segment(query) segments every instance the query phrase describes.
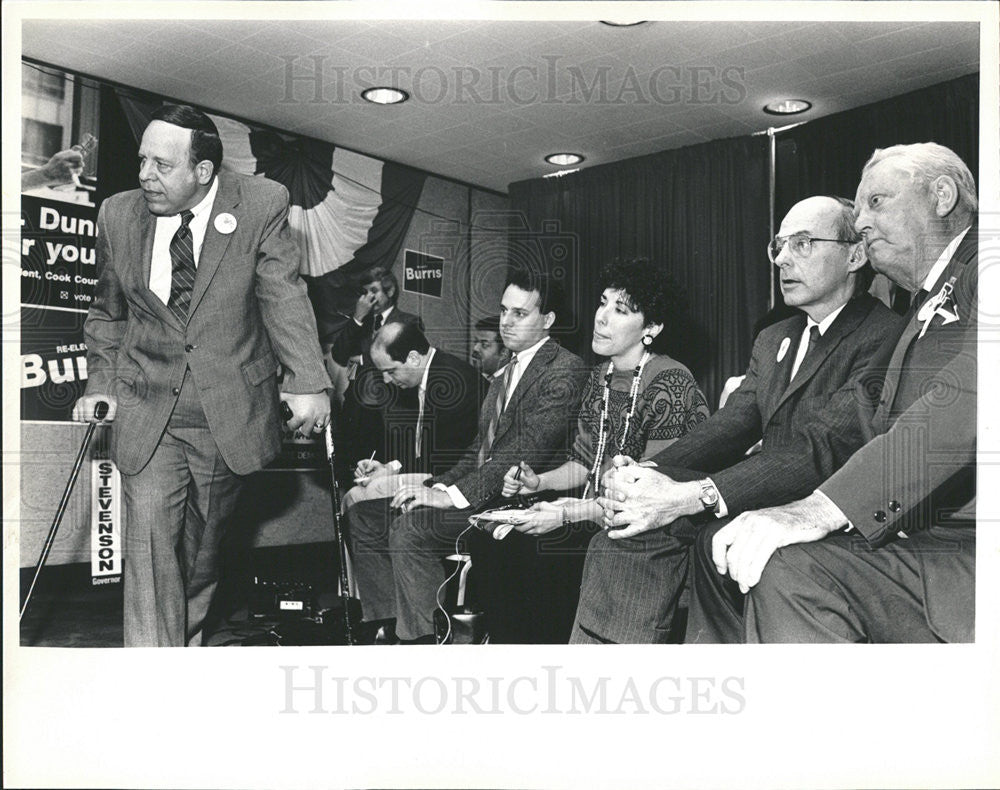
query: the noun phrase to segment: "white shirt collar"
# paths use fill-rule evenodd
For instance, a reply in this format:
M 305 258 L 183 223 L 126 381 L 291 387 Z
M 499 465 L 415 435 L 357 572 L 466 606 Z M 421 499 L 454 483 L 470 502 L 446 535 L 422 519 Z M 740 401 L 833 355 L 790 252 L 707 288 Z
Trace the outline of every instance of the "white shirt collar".
M 816 322 L 812 318 L 807 316 L 807 321 L 805 331 L 809 331 L 812 326 L 818 326 L 820 336 L 823 336 L 842 311 L 846 305 L 846 303 L 833 311 L 820 322 Z
M 957 235 L 944 249 L 939 257 L 929 272 L 922 285 L 922 289 L 929 293 L 936 286 L 937 282 L 944 270 L 950 262 L 955 253 L 971 226 Z
M 538 351 L 551 337 L 547 336 L 542 339 L 532 346 L 522 351 L 516 353 L 516 364 L 518 369 L 523 372 L 530 363 L 533 358 Z
M 195 218 L 200 218 L 210 211 L 218 191 L 218 177 L 214 177 L 211 187 L 203 199 L 195 206 L 191 210 Z
M 382 324 L 384 325 L 386 320 L 391 313 L 394 309 L 394 305 L 390 305 L 381 313 L 382 319 Z

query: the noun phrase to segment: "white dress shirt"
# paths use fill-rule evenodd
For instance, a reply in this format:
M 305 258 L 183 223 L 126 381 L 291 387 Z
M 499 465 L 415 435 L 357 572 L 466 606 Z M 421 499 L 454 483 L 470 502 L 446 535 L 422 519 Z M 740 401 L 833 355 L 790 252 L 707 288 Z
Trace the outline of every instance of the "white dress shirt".
M 814 321 L 811 317 L 807 317 L 807 322 L 800 339 L 796 355 L 791 372 L 790 380 L 793 380 L 798 371 L 807 352 L 810 331 L 813 326 L 817 326 L 821 338 L 846 306 L 846 303 L 831 313 L 820 322 Z
M 845 307 L 846 303 L 833 311 L 819 323 L 807 316 L 806 326 L 801 334 L 789 381 L 793 380 L 803 361 L 807 351 L 810 331 L 813 326 L 818 326 L 819 335 L 823 336 Z M 720 491 L 719 498 L 715 514 L 717 518 L 728 518 L 728 509 Z M 709 476 L 709 480 L 715 485 Z
M 164 304 L 169 302 L 172 280 L 172 261 L 169 250 L 170 243 L 181 224 L 181 217 L 179 213 L 174 215 L 157 217 L 156 222 L 151 262 L 149 287 Z M 218 178 L 214 178 L 212 185 L 205 197 L 191 210 L 194 215 L 189 225 L 192 236 L 194 263 L 197 268 L 212 208 L 218 189 Z
M 956 250 L 968 232 L 968 227 L 959 234 L 946 246 L 937 260 L 930 270 L 922 285 L 922 289 L 926 291 L 933 296 L 932 290 L 936 285 L 944 270 L 950 262 Z
M 422 378 L 418 388 L 418 417 L 416 426 L 415 445 L 415 457 L 419 459 L 421 455 L 422 425 L 424 416 L 426 392 L 430 366 L 436 350 L 434 347 L 430 347 L 427 356 Z
M 508 403 L 526 369 L 538 351 L 550 338 L 547 336 L 534 345 L 522 351 L 516 353 L 515 362 L 507 364 L 515 364 L 505 401 L 505 408 Z M 440 483 L 433 485 L 435 489 L 446 491 L 455 507 L 460 509 L 467 508 L 471 506 L 467 499 L 456 485 L 446 486 Z M 494 375 L 494 378 L 502 377 L 499 369 Z

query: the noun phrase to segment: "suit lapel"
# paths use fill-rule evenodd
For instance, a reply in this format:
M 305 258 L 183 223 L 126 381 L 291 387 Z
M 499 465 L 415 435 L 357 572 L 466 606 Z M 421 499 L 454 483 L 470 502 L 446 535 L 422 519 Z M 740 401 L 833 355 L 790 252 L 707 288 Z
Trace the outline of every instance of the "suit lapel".
M 774 411 L 781 407 L 785 401 L 807 384 L 845 336 L 849 335 L 869 313 L 861 299 L 850 299 L 827 331 L 818 338 L 814 347 L 803 360 L 802 364 L 795 377 L 788 384 L 775 406 Z M 797 345 L 793 344 L 797 353 Z M 794 360 L 794 352 L 790 355 Z
M 494 441 L 513 424 L 513 417 L 524 394 L 540 376 L 542 371 L 556 355 L 557 347 L 555 341 L 548 339 L 537 351 L 518 382 L 497 425 Z
M 758 390 L 764 394 L 762 413 L 762 424 L 766 425 L 777 409 L 788 384 L 790 373 L 805 324 L 805 315 L 799 315 L 791 324 L 787 332 L 781 339 L 777 348 L 766 358 L 770 367 L 762 377 Z M 782 356 L 781 349 L 785 344 L 785 340 L 789 341 Z
M 923 322 L 918 319 L 919 310 L 915 310 L 911 307 L 907 314 L 908 318 L 906 325 L 895 347 L 887 367 L 883 388 L 883 397 L 873 419 L 873 424 L 877 431 L 884 432 L 888 427 L 888 422 L 907 354 L 912 344 L 919 335 L 923 327 Z M 939 277 L 929 295 L 928 300 L 934 297 L 951 277 L 959 277 L 970 259 L 977 251 L 977 226 L 974 224 L 963 240 L 952 259 Z M 960 317 L 961 322 L 968 322 L 972 316 L 966 315 Z M 933 323 L 928 331 L 933 331 Z
M 220 174 L 218 190 L 210 215 L 199 257 L 188 316 L 193 315 L 217 271 L 235 232 L 221 233 L 216 227 L 216 219 L 220 214 L 232 212 L 239 204 L 239 190 L 237 184 Z M 238 215 L 235 221 L 239 222 Z

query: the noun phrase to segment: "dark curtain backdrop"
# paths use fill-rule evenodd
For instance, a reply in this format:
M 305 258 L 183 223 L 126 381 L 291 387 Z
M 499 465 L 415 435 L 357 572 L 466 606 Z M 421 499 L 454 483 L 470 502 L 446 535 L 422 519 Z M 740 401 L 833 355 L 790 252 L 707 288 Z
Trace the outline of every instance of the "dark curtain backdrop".
M 765 249 L 768 238 L 768 154 L 766 137 L 722 140 L 597 167 L 556 178 L 530 180 L 510 185 L 511 208 L 522 213 L 533 232 L 542 237 L 562 236 L 572 250 L 565 267 L 577 320 L 562 342 L 591 361 L 590 336 L 599 291 L 598 276 L 603 264 L 615 257 L 647 256 L 665 267 L 688 294 L 689 315 L 676 317 L 682 329 L 669 353 L 689 365 L 711 403 L 716 403 L 726 378 L 743 372 L 749 359 L 752 325 L 767 309 L 769 273 Z
M 978 176 L 979 148 L 979 74 L 972 74 L 879 102 L 818 119 L 776 134 L 776 223 L 795 202 L 812 195 L 828 194 L 854 198 L 862 167 L 875 149 L 893 145 L 933 141 L 951 148 L 968 164 L 973 174 Z M 906 295 L 903 302 L 893 305 L 905 308 Z M 778 291 L 775 298 L 780 305 L 781 297 Z
M 761 136 L 718 141 L 589 169 L 562 177 L 518 182 L 510 186 L 512 207 L 523 214 L 533 233 L 543 237 L 563 236 L 571 245 L 570 265 L 564 267 L 574 297 L 577 320 L 563 340 L 567 346 L 587 357 L 600 265 L 614 256 L 644 255 L 662 261 L 686 290 L 691 309 L 685 338 L 672 353 L 691 367 L 711 402 L 716 402 L 726 377 L 743 373 L 750 357 L 753 324 L 768 311 L 769 267 L 764 249 L 768 238 L 768 140 Z M 978 166 L 978 73 L 806 123 L 776 135 L 776 223 L 800 199 L 815 194 L 835 194 L 853 198 L 863 164 L 876 147 L 933 140 L 954 149 L 976 174 Z M 778 310 L 783 310 L 780 294 L 776 294 Z
M 821 118 L 777 134 L 777 164 L 776 217 L 780 218 L 795 202 L 810 195 L 831 194 L 854 198 L 862 167 L 875 149 L 893 145 L 933 141 L 951 148 L 968 164 L 974 175 L 978 174 L 979 148 L 979 74 L 973 74 L 879 102 Z

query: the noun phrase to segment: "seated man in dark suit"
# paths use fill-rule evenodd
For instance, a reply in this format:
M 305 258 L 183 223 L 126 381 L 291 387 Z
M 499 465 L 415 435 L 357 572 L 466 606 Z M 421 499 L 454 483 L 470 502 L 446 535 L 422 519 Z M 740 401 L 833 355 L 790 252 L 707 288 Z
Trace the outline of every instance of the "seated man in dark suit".
M 468 518 L 501 497 L 504 475 L 511 465 L 525 458 L 536 470 L 547 470 L 562 463 L 575 423 L 587 370 L 581 360 L 548 337 L 560 299 L 556 286 L 546 274 L 519 270 L 511 273 L 501 300 L 504 316 L 503 340 L 514 354 L 505 376 L 492 382 L 479 421 L 479 431 L 453 468 L 425 482 L 433 485 L 403 487 L 393 498 L 359 503 L 347 513 L 356 576 L 366 622 L 395 620 L 395 630 L 404 642 L 433 643 L 433 613 L 437 604 L 437 591 L 445 577 L 440 559 L 454 551 L 457 537 L 468 528 Z
M 423 323 L 419 317 L 396 307 L 400 291 L 397 277 L 389 270 L 382 267 L 375 267 L 363 273 L 359 282 L 361 290 L 352 318 L 346 322 L 328 342 L 330 353 L 334 362 L 348 368 L 349 385 L 345 393 L 341 419 L 336 420 L 336 426 L 340 432 L 341 452 L 339 456 L 353 469 L 360 459 L 369 457 L 372 452 L 384 444 L 381 416 L 379 410 L 388 400 L 389 393 L 381 377 L 371 364 L 370 349 L 375 335 L 382 326 L 394 323 L 412 324 L 423 330 Z
M 701 622 L 699 641 L 828 642 L 968 642 L 974 639 L 975 591 L 976 353 L 978 270 L 975 181 L 967 166 L 951 150 L 932 142 L 878 149 L 864 167 L 857 195 L 856 225 L 864 237 L 873 267 L 914 295 L 902 329 L 889 335 L 873 361 L 873 372 L 885 371 L 881 398 L 875 403 L 858 399 L 868 442 L 837 472 L 800 501 L 744 514 L 701 542 L 695 554 L 696 593 L 692 605 L 692 620 Z M 744 609 L 725 587 L 726 577 L 747 594 Z
M 831 197 L 812 197 L 795 204 L 783 219 L 778 236 L 769 245 L 768 256 L 777 267 L 784 301 L 803 312 L 760 331 L 744 381 L 719 411 L 652 459 L 657 469 L 628 465 L 608 472 L 604 482 L 612 491 L 603 498 L 608 530 L 593 537 L 588 555 L 573 641 L 662 642 L 676 637 L 673 621 L 687 577 L 689 543 L 703 525 L 750 508 L 789 501 L 812 489 L 850 456 L 865 440 L 856 418 L 855 383 L 884 338 L 897 326 L 900 318 L 866 292 L 872 277 L 861 239 L 854 227 L 852 201 Z M 822 425 L 821 440 L 810 441 L 801 431 L 810 424 Z M 760 440 L 761 451 L 745 455 Z
M 373 367 L 381 374 L 390 391 L 388 402 L 381 410 L 385 442 L 372 458 L 359 461 L 355 470 L 357 485 L 348 492 L 344 500 L 345 510 L 360 501 L 390 497 L 403 485 L 422 484 L 425 479 L 448 469 L 458 460 L 476 429 L 479 409 L 480 377 L 472 366 L 460 359 L 432 346 L 414 323 L 394 322 L 385 326 L 377 333 L 370 350 Z

